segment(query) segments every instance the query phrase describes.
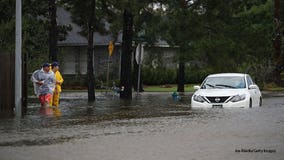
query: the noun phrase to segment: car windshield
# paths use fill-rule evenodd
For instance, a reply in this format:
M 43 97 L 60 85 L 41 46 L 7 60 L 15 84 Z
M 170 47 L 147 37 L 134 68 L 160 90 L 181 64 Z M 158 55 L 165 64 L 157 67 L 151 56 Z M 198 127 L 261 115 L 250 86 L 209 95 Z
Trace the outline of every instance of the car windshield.
M 203 83 L 201 87 L 203 89 L 229 89 L 237 89 L 244 88 L 246 87 L 244 77 L 240 77 L 234 76 L 236 77 L 223 76 L 225 77 L 208 77 Z

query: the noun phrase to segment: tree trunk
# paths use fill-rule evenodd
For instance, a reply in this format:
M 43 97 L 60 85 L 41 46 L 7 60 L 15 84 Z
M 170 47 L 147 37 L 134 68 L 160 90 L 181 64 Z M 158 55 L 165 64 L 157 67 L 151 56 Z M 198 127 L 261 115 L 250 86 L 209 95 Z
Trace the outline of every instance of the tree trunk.
M 177 92 L 184 92 L 184 82 L 185 68 L 184 62 L 179 62 L 179 67 L 177 77 L 177 84 L 178 82 Z
M 280 74 L 282 70 L 281 59 L 281 38 L 282 40 L 281 33 L 281 27 L 280 10 L 280 0 L 275 0 L 274 3 L 274 18 L 276 26 L 275 33 L 275 37 L 273 41 L 273 44 L 275 49 L 274 53 L 273 58 L 274 65 L 275 67 L 272 74 L 273 78 L 273 80 L 277 85 L 281 86 L 281 78 Z
M 184 54 L 185 56 L 186 52 L 185 48 L 187 48 L 187 44 L 184 44 L 184 42 L 180 44 L 179 67 L 178 69 L 177 80 L 178 81 L 177 92 L 182 92 L 183 95 L 184 91 L 185 71 L 185 65 L 184 58 L 185 60 Z M 185 15 L 187 7 L 187 3 L 189 3 L 185 0 L 180 0 L 181 9 L 181 13 L 183 13 Z M 182 22 L 179 27 L 183 29 L 186 25 L 184 25 L 184 22 Z
M 57 0 L 49 0 L 49 16 L 50 20 L 49 35 L 49 60 L 52 61 L 57 61 L 57 39 L 58 35 L 57 30 L 56 13 L 57 7 L 56 9 L 56 5 L 55 1 Z
M 131 62 L 132 58 L 132 49 L 133 25 L 133 17 L 130 11 L 126 9 L 124 10 L 123 21 L 123 39 L 122 46 L 121 65 L 121 76 L 120 83 L 123 88 L 124 86 L 124 92 L 123 90 L 120 94 L 120 97 L 121 99 L 130 100 L 132 99 L 132 69 L 131 71 L 132 66 Z
M 94 77 L 93 60 L 93 40 L 94 26 L 95 8 L 95 4 L 96 4 L 95 0 L 91 0 L 90 11 L 88 23 L 88 43 L 87 58 L 88 56 L 87 65 L 87 70 L 88 88 L 88 102 L 92 102 L 95 101 L 95 86 Z

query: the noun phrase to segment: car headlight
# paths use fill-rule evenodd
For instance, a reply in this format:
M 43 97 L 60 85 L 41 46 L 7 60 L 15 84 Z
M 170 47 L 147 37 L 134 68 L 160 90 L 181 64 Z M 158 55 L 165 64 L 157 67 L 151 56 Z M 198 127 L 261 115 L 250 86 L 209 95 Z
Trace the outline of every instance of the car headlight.
M 193 98 L 194 101 L 201 102 L 201 103 L 205 102 L 204 98 L 202 96 L 198 95 L 194 95 Z
M 244 94 L 240 95 L 236 95 L 232 97 L 230 101 L 232 102 L 236 102 L 244 100 L 246 97 L 246 95 Z

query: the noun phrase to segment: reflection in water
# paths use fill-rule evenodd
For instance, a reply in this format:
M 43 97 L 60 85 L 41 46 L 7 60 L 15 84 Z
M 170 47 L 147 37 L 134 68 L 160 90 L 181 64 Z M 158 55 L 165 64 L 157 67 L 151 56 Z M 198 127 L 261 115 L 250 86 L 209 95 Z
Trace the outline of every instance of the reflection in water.
M 21 119 L 5 119 L 0 121 L 0 134 L 2 135 L 0 139 L 0 146 L 40 145 L 51 144 L 58 142 L 59 143 L 72 140 L 73 138 L 84 137 L 88 136 L 88 132 L 84 132 L 83 127 L 93 125 L 99 126 L 100 123 L 111 122 L 111 125 L 121 125 L 119 121 L 124 120 L 158 117 L 173 116 L 195 116 L 201 114 L 199 111 L 191 112 L 189 105 L 189 98 L 184 98 L 184 102 L 178 102 L 172 101 L 170 95 L 144 95 L 136 98 L 131 101 L 123 101 L 123 100 L 104 97 L 103 98 L 99 97 L 96 101 L 90 104 L 84 99 L 80 100 L 76 99 L 77 100 L 62 101 L 59 108 L 53 108 L 53 116 L 47 116 L 39 114 L 40 107 L 38 103 L 30 103 L 29 105 L 27 114 Z M 96 135 L 105 134 L 112 134 L 112 132 L 108 133 L 96 133 Z M 131 125 L 142 125 L 135 123 L 131 123 Z M 84 134 L 78 132 L 83 131 Z M 9 136 L 9 140 L 5 139 Z
M 60 117 L 61 116 L 61 112 L 59 108 L 58 107 L 54 107 L 56 108 L 53 108 L 53 115 L 56 117 Z
M 29 105 L 27 114 L 22 119 L 4 119 L 0 121 L 0 134 L 2 135 L 0 138 L 0 146 L 10 146 L 33 145 L 43 145 L 66 142 L 79 137 L 89 137 L 89 131 L 84 131 L 84 127 L 94 125 L 104 128 L 106 126 L 100 126 L 101 123 L 110 122 L 111 126 L 115 126 L 126 125 L 125 122 L 121 123 L 120 120 L 128 120 L 154 117 L 177 116 L 183 116 L 188 115 L 193 116 L 201 113 L 194 113 L 190 110 L 189 103 L 189 98 L 184 98 L 184 102 L 174 102 L 169 95 L 152 95 L 151 94 L 137 97 L 131 101 L 124 101 L 117 98 L 98 97 L 95 102 L 90 104 L 84 99 L 79 99 L 64 101 L 61 102 L 59 109 L 53 109 L 53 116 L 45 116 L 39 114 L 39 109 L 40 107 L 38 103 L 30 103 Z M 94 133 L 95 135 L 116 134 L 121 132 L 115 132 L 103 130 L 103 133 Z M 131 123 L 128 125 L 142 125 L 139 123 Z

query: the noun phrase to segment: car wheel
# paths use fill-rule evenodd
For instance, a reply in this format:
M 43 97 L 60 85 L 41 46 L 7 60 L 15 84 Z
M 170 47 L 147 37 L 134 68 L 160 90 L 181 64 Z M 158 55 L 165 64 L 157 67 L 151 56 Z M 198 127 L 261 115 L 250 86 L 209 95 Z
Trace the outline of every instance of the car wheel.
M 252 108 L 252 99 L 250 99 L 249 106 L 249 108 Z
M 262 97 L 260 97 L 259 102 L 259 107 L 263 106 L 262 105 Z

